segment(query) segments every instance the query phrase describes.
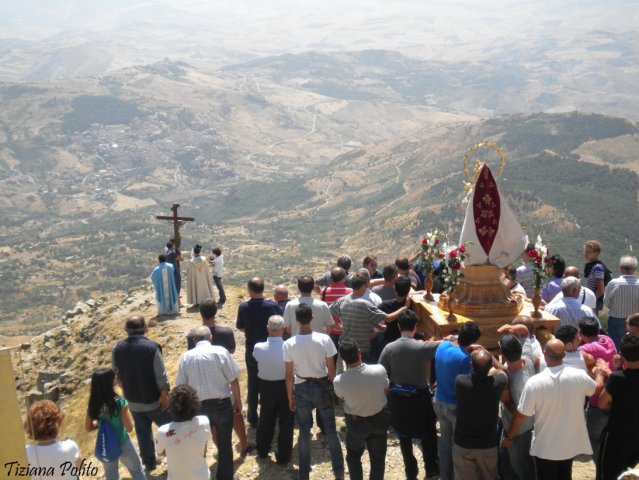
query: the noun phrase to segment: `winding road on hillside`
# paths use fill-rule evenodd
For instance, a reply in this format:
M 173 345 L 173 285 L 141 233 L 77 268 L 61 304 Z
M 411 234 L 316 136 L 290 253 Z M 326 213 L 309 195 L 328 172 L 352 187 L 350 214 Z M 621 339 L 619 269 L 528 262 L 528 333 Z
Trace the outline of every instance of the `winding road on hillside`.
M 317 118 L 317 114 L 312 112 L 308 111 L 308 107 L 304 107 L 301 109 L 294 109 L 294 110 L 311 115 L 313 118 L 311 129 L 303 135 L 298 135 L 277 141 L 269 145 L 264 149 L 247 154 L 247 159 L 252 165 L 252 166 L 245 176 L 245 180 L 248 180 L 251 175 L 258 165 L 253 159 L 254 156 L 260 153 L 265 154 L 271 152 L 274 147 L 295 140 L 308 138 L 316 132 Z M 279 158 L 276 157 L 276 168 L 279 169 Z M 288 108 L 292 109 L 294 108 L 290 107 Z

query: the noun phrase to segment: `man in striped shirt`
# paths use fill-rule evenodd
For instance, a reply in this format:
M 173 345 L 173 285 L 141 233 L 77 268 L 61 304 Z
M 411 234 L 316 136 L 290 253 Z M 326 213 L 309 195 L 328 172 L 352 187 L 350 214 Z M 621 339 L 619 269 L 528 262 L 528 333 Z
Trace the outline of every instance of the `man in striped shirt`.
M 598 312 L 603 308 L 603 301 L 605 289 L 606 266 L 598 259 L 602 249 L 602 245 L 598 241 L 592 240 L 588 240 L 583 244 L 584 252 L 584 257 L 587 261 L 584 268 L 584 276 L 587 282 L 587 286 L 595 293 L 597 300 L 595 311 Z
M 563 296 L 560 300 L 549 303 L 546 307 L 546 311 L 551 314 L 557 316 L 560 320 L 560 325 L 571 325 L 578 328 L 578 322 L 584 317 L 597 317 L 593 310 L 589 307 L 580 303 L 577 299 L 581 290 L 581 286 L 578 278 L 572 277 L 565 277 L 561 283 L 561 288 Z
M 398 318 L 407 308 L 405 306 L 390 314 L 386 314 L 363 298 L 367 288 L 368 279 L 356 274 L 351 280 L 351 285 L 354 293 L 341 298 L 331 305 L 330 310 L 333 315 L 338 316 L 341 320 L 343 331 L 340 338 L 340 343 L 344 340 L 349 340 L 357 343 L 362 353 L 362 360 L 365 364 L 371 361 L 371 348 L 370 341 L 374 328 L 380 328 L 380 323 L 390 322 Z
M 619 351 L 621 337 L 625 334 L 626 326 L 626 318 L 630 315 L 639 311 L 639 281 L 635 276 L 635 272 L 637 265 L 637 258 L 632 256 L 623 256 L 620 260 L 620 276 L 610 281 L 605 290 L 604 299 L 604 305 L 609 308 L 608 325 L 608 333 Z
M 184 353 L 180 361 L 176 378 L 176 385 L 187 384 L 194 388 L 201 402 L 202 413 L 208 416 L 211 427 L 215 427 L 217 431 L 218 461 L 217 479 L 222 480 L 231 480 L 233 476 L 233 462 L 232 433 L 234 413 L 241 412 L 242 408 L 238 376 L 241 371 L 230 354 L 225 348 L 211 344 L 212 335 L 208 326 L 198 326 L 191 332 L 196 347 Z M 234 404 L 231 403 L 231 394 L 234 398 Z

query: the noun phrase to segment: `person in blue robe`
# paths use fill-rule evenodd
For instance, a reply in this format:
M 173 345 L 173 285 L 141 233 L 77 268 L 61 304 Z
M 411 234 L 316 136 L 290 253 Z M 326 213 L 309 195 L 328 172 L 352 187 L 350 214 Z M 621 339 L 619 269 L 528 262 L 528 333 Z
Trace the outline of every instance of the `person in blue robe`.
M 159 263 L 151 274 L 152 281 L 155 291 L 158 311 L 158 315 L 168 315 L 179 313 L 178 298 L 178 294 L 175 282 L 174 269 L 173 265 L 166 262 L 166 256 L 162 254 L 158 256 Z

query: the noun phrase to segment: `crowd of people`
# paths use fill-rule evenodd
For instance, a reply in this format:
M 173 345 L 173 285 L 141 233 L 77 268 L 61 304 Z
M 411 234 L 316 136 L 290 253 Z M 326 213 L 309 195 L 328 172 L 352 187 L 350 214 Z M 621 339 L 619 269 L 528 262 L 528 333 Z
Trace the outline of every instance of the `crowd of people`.
M 146 337 L 147 324 L 141 316 L 130 317 L 124 325 L 128 336 L 113 347 L 111 367 L 94 372 L 85 426 L 88 432 L 109 423 L 121 447 L 119 458 L 135 480 L 157 467 L 157 455 L 167 455 L 168 479 L 209 479 L 206 450 L 210 437 L 217 447 L 217 480 L 234 479 L 232 433 L 240 440 L 241 456 L 254 452 L 261 460 L 272 454 L 278 466 L 291 463 L 296 424 L 299 479 L 312 477 L 311 432 L 315 422 L 328 445 L 334 478 L 363 479 L 362 455 L 368 450 L 370 480 L 384 479 L 389 427 L 398 435 L 406 479 L 417 479 L 420 469 L 413 451 L 414 439 L 419 439 L 426 479 L 572 479 L 572 461 L 579 454 L 593 455 L 598 479 L 615 479 L 639 461 L 639 284 L 635 276 L 636 258 L 624 255 L 619 262 L 620 275 L 616 279 L 598 258 L 602 246 L 596 241 L 585 242 L 584 286 L 576 269 L 554 254 L 543 294 L 544 308 L 560 319 L 553 337 L 540 343 L 532 318 L 522 315 L 500 328 L 499 357 L 481 346 L 481 326 L 474 322 L 460 322 L 458 332 L 445 339 L 424 339 L 411 306 L 411 292 L 420 290 L 424 276 L 416 259 L 400 258 L 379 270 L 376 257 L 369 254 L 354 272 L 350 256 L 340 255 L 334 268 L 316 278 L 306 274 L 297 279 L 298 298 L 289 299 L 287 285 L 275 286 L 273 299 L 266 298 L 264 279 L 255 276 L 246 282 L 249 299 L 239 305 L 234 329 L 216 325 L 215 316 L 226 300 L 222 286 L 223 260 L 219 247 L 207 261 L 196 244 L 187 274 L 188 303 L 198 306 L 203 324 L 187 333 L 187 351 L 181 356 L 174 384 L 170 389 L 160 345 Z M 29 462 L 40 465 L 52 457 L 81 461 L 76 444 L 56 439 L 62 414 L 52 402 L 38 402 L 29 409 L 27 430 L 36 443 L 28 448 Z M 179 310 L 181 252 L 170 241 L 152 274 L 160 315 Z M 524 255 L 524 264 L 506 271 L 503 287 L 518 295 L 532 296 L 532 270 Z M 242 369 L 233 358 L 236 332 L 245 335 L 246 417 L 238 377 Z M 346 426 L 344 459 L 336 424 L 336 406 L 342 405 Z M 106 480 L 118 479 L 118 460 L 104 463 Z M 248 442 L 245 421 L 255 430 L 256 445 Z M 604 307 L 608 309 L 607 334 L 598 317 Z M 128 435 L 135 428 L 139 454 Z M 212 284 L 218 286 L 219 300 L 216 304 Z M 116 381 L 122 387 L 123 397 L 114 391 Z M 158 426 L 155 442 L 151 425 Z

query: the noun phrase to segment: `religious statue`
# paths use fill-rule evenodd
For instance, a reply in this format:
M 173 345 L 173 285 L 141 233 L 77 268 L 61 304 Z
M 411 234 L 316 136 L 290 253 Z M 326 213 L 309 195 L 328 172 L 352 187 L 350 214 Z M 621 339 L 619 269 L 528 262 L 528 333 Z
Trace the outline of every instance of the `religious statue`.
M 479 170 L 473 190 L 469 192 L 471 197 L 466 209 L 466 214 L 461 233 L 460 245 L 466 245 L 466 265 L 494 265 L 500 268 L 504 268 L 518 259 L 528 243 L 528 239 L 512 211 L 498 189 L 496 181 L 489 166 L 484 163 L 479 166 Z
M 501 166 L 497 176 L 500 176 L 505 164 L 502 151 L 495 143 L 486 141 L 469 148 L 465 156 L 465 171 L 469 181 L 466 185 L 468 203 L 461 233 L 460 244 L 465 247 L 465 257 L 463 273 L 452 293 L 442 295 L 439 303 L 442 308 L 452 312 L 475 316 L 517 315 L 522 307 L 522 298 L 514 296 L 506 289 L 503 283 L 502 269 L 519 259 L 527 244 L 528 239 L 514 214 L 499 191 L 496 180 L 488 164 L 477 161 L 472 176 L 468 168 L 469 154 L 480 147 L 489 147 L 496 150 L 501 160 Z

